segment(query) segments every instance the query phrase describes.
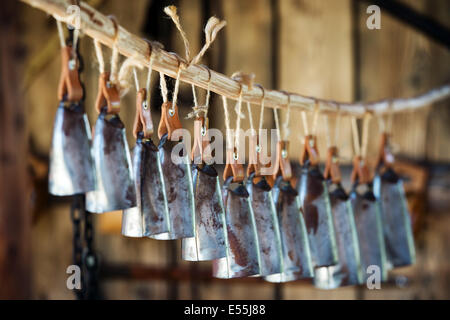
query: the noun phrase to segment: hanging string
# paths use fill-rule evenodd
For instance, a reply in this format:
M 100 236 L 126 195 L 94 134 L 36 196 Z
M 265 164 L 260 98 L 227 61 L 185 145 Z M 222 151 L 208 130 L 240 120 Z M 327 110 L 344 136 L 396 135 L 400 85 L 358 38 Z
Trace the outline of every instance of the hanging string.
M 184 43 L 186 60 L 189 61 L 190 59 L 190 47 L 189 42 L 187 38 L 187 36 L 181 25 L 178 14 L 177 13 L 177 7 L 173 5 L 164 8 L 164 12 L 171 18 L 181 35 L 182 39 Z
M 173 112 L 175 107 L 177 104 L 178 95 L 180 82 L 181 67 L 181 63 L 180 65 L 177 72 L 176 80 L 175 84 L 174 89 L 172 100 L 172 104 L 171 111 Z
M 361 151 L 359 142 L 359 138 L 357 125 L 357 121 L 355 116 L 352 116 L 351 119 L 352 129 L 353 143 L 355 155 L 360 156 L 361 156 Z
M 265 92 L 263 87 L 262 86 L 258 86 L 261 88 L 262 92 L 261 105 L 259 119 L 259 133 L 262 129 L 263 125 L 263 121 L 265 105 Z
M 254 129 L 253 118 L 251 108 L 251 106 L 249 102 L 247 102 L 247 108 L 249 116 L 250 127 L 252 134 L 254 133 Z
M 58 30 L 58 34 L 60 42 L 60 44 L 62 48 L 66 47 L 66 43 L 63 29 L 61 21 L 60 21 L 56 19 L 57 28 Z
M 327 114 L 324 114 L 323 116 L 324 118 L 325 128 L 326 144 L 328 150 L 332 145 L 331 144 L 331 135 L 329 125 L 329 118 Z
M 149 64 L 147 76 L 146 85 L 146 96 L 147 106 L 150 107 L 151 89 L 151 79 L 153 68 L 154 59 L 153 50 L 152 50 L 150 54 Z
M 228 105 L 226 96 L 222 96 L 223 107 L 224 111 L 225 120 L 226 132 L 226 148 L 229 149 L 232 145 L 232 137 L 231 135 L 232 133 L 230 129 L 230 119 L 228 109 Z
M 99 64 L 99 71 L 100 73 L 104 73 L 105 71 L 105 64 L 104 60 L 101 46 L 100 42 L 96 39 L 94 39 L 94 44 L 97 60 Z
M 214 41 L 219 31 L 226 25 L 226 21 L 221 21 L 217 18 L 215 17 L 211 17 L 208 21 L 206 25 L 204 30 L 205 34 L 205 43 L 201 50 L 199 52 L 192 60 L 189 64 L 198 64 L 203 56 Z
M 205 107 L 206 111 L 205 109 L 205 118 L 207 118 L 208 113 L 209 109 L 210 97 L 210 87 L 211 77 L 211 73 L 210 76 L 208 83 L 206 96 Z
M 241 84 L 241 89 L 239 95 L 237 105 L 237 109 L 236 128 L 235 141 L 236 151 L 240 150 L 239 149 L 240 131 L 240 124 L 242 109 L 242 86 Z
M 339 141 L 340 131 L 340 126 L 342 117 L 341 116 L 340 112 L 338 110 L 337 116 L 336 114 L 335 125 L 334 143 L 334 146 L 338 147 L 337 146 Z
M 211 74 L 209 70 L 206 66 L 202 66 L 209 72 L 209 76 L 207 89 L 205 101 L 205 104 L 201 106 L 199 105 L 196 93 L 195 87 L 196 86 L 192 85 L 193 98 L 194 102 L 193 111 L 188 114 L 186 118 L 188 119 L 195 118 L 199 117 L 202 112 L 205 118 L 207 118 L 208 114 L 210 98 L 210 88 Z
M 194 108 L 198 106 L 198 102 L 196 93 L 194 84 L 192 84 L 191 87 L 192 87 L 192 91 L 194 103 Z
M 284 140 L 288 140 L 289 134 L 290 134 L 288 124 L 289 126 L 290 110 L 290 95 L 288 94 L 286 94 L 288 100 L 286 106 L 287 104 L 287 109 L 286 116 L 285 120 L 283 124 L 283 128 Z
M 366 159 L 368 147 L 369 133 L 369 126 L 371 118 L 371 115 L 368 113 L 364 116 L 363 121 L 363 126 L 362 139 L 361 156 Z
M 276 132 L 277 136 L 277 140 L 281 140 L 280 129 L 279 119 L 278 115 L 277 108 L 274 108 L 273 111 L 275 122 Z
M 314 135 L 315 136 L 317 132 L 317 128 L 319 113 L 319 104 L 317 100 L 315 103 L 315 106 L 313 114 L 312 131 L 311 130 L 312 135 Z
M 114 83 L 118 81 L 118 70 L 119 58 L 120 58 L 118 49 L 116 45 L 114 44 L 113 43 L 113 47 L 111 59 L 111 67 L 110 80 L 113 84 Z
M 301 111 L 301 113 L 303 124 L 305 136 L 309 136 L 309 132 L 308 125 L 307 115 L 305 111 Z
M 76 55 L 77 48 L 79 36 L 79 29 L 75 28 L 74 27 L 73 33 L 73 37 L 72 50 L 72 54 L 74 58 Z
M 166 82 L 165 77 L 165 75 L 161 72 L 159 72 L 160 78 L 160 85 L 161 95 L 163 99 L 163 102 L 166 103 L 168 102 L 168 91 Z
M 136 70 L 133 66 L 133 72 L 135 83 L 136 91 L 139 91 L 140 89 L 139 82 Z

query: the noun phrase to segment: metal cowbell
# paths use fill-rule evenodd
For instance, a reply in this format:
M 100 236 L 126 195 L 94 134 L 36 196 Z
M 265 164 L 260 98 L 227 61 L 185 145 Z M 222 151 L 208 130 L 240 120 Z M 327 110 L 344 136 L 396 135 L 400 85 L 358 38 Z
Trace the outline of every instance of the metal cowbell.
M 213 276 L 219 278 L 234 278 L 258 275 L 260 272 L 258 238 L 256 232 L 255 220 L 252 212 L 249 194 L 243 183 L 245 175 L 243 165 L 238 163 L 232 150 L 227 150 L 227 159 L 224 174 L 224 184 L 222 188 L 223 202 L 225 211 L 226 227 L 227 254 L 224 258 L 213 260 Z
M 390 151 L 389 140 L 389 135 L 385 133 L 381 138 L 381 148 L 377 166 L 378 168 L 374 181 L 374 192 L 376 197 L 380 203 L 381 209 L 381 215 L 384 232 L 384 239 L 386 247 L 388 269 L 410 265 L 415 262 L 415 250 L 411 219 L 405 194 L 402 181 L 392 167 L 394 162 L 394 158 Z
M 341 176 L 338 162 L 337 147 L 330 147 L 324 173 L 324 177 L 330 184 L 329 189 L 334 188 L 329 194 L 334 225 L 336 231 L 336 235 L 338 254 L 338 264 L 334 266 L 315 268 L 314 285 L 321 289 L 332 289 L 345 286 L 362 284 L 362 271 L 361 266 L 359 244 L 354 216 L 352 208 L 348 201 L 348 196 L 343 188 L 341 184 Z
M 61 101 L 56 113 L 54 124 L 49 164 L 49 193 L 58 196 L 67 196 L 84 193 L 95 189 L 94 170 L 94 166 L 91 153 L 91 133 L 89 123 L 83 107 L 82 102 L 72 103 Z
M 264 279 L 270 282 L 286 282 L 313 277 L 314 273 L 311 257 L 310 247 L 303 216 L 301 214 L 298 198 L 298 193 L 292 186 L 289 180 L 286 180 L 282 177 L 278 177 L 272 190 L 277 212 L 281 234 L 283 253 L 283 269 L 282 273 L 268 276 Z
M 161 168 L 158 149 L 151 140 L 141 136 L 137 139 L 135 148 L 133 150 L 133 167 L 136 190 L 137 206 L 133 208 L 125 210 L 123 214 L 122 225 L 122 234 L 126 236 L 135 237 L 147 237 L 159 234 L 170 232 L 170 225 L 168 213 L 168 208 Z M 142 226 L 138 227 L 139 223 Z
M 260 276 L 267 276 L 272 274 L 276 274 L 281 272 L 283 268 L 281 236 L 275 207 L 273 201 L 271 187 L 265 177 L 255 177 L 253 172 L 248 178 L 247 185 L 247 189 L 250 195 L 251 207 L 255 221 L 258 239 L 259 251 Z
M 193 167 L 193 174 L 195 201 L 195 236 L 191 238 L 184 238 L 182 241 L 182 259 L 190 261 L 204 261 L 217 259 L 226 257 L 226 252 L 225 217 L 219 180 L 217 172 L 213 166 L 204 164 L 201 168 L 198 166 Z
M 60 79 L 58 87 L 58 98 L 60 102 L 55 116 L 49 164 L 49 193 L 58 196 L 67 196 L 84 193 L 95 189 L 94 176 L 94 167 L 91 152 L 91 133 L 89 123 L 84 110 L 83 101 L 84 92 L 79 77 L 79 57 L 77 57 L 75 51 L 69 44 L 61 48 L 61 58 L 62 66 Z
M 300 161 L 302 165 L 301 175 L 298 181 L 296 188 L 299 194 L 299 198 L 302 211 L 304 217 L 310 244 L 311 255 L 314 267 L 319 267 L 336 265 L 338 261 L 336 239 L 329 197 L 326 183 L 318 167 L 319 161 L 316 138 L 315 136 L 307 136 L 305 140 L 303 152 Z
M 118 115 L 114 115 L 108 120 L 105 108 L 100 114 L 95 125 L 93 144 L 93 154 L 96 173 L 96 190 L 86 193 L 86 210 L 95 213 L 102 213 L 111 211 L 128 209 L 136 206 L 136 195 L 130 154 L 126 138 L 124 126 Z
M 125 210 L 123 214 L 122 225 L 122 234 L 126 236 L 135 237 L 147 237 L 169 232 L 170 226 L 167 201 L 158 148 L 154 144 L 151 138 L 153 131 L 153 125 L 151 115 L 151 111 L 148 104 L 146 89 L 141 89 L 137 92 L 136 103 L 136 113 L 133 128 L 133 134 L 136 139 L 136 144 L 133 150 L 133 168 L 137 202 L 137 206 L 133 208 Z
M 182 141 L 172 141 L 172 132 L 182 127 L 178 117 L 178 110 L 177 106 L 172 106 L 171 102 L 167 102 L 162 105 L 162 115 L 158 130 L 160 141 L 158 146 L 161 166 L 167 199 L 170 225 L 170 230 L 169 232 L 151 236 L 151 238 L 162 240 L 171 240 L 176 239 L 189 238 L 194 236 L 195 207 L 193 189 L 192 173 L 188 154 L 181 157 L 176 153 L 177 161 L 172 160 L 172 154 L 175 148 L 181 148 L 178 150 L 185 150 L 185 146 Z

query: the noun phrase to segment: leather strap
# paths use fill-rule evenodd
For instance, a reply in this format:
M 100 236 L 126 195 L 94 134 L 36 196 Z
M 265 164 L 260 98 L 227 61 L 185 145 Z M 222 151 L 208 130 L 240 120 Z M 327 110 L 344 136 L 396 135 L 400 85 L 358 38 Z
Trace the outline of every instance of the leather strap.
M 317 147 L 317 140 L 316 136 L 312 135 L 309 135 L 305 137 L 305 140 L 304 145 L 300 158 L 300 164 L 303 165 L 305 164 L 308 159 L 311 166 L 316 166 L 318 165 L 320 160 L 319 157 L 319 153 Z
M 260 153 L 257 149 L 259 144 L 259 138 L 257 134 L 252 134 L 249 138 L 249 163 L 247 169 L 247 176 L 250 176 L 253 172 L 255 177 L 257 177 L 261 176 L 261 172 Z
M 160 122 L 158 128 L 158 137 L 161 139 L 164 134 L 168 133 L 168 139 L 170 140 L 174 131 L 178 129 L 182 128 L 181 121 L 180 123 L 178 112 L 178 107 L 175 105 L 172 109 L 172 102 L 165 102 L 162 106 L 161 117 Z
M 66 46 L 61 49 L 61 57 L 62 65 L 60 79 L 58 87 L 58 99 L 63 100 L 65 96 L 67 101 L 74 102 L 82 100 L 83 96 L 83 89 L 80 82 L 78 69 L 79 65 L 78 59 L 76 57 L 72 57 L 73 50 L 71 46 Z
M 328 150 L 327 160 L 326 161 L 324 173 L 324 178 L 328 180 L 330 178 L 332 182 L 337 184 L 341 182 L 341 172 L 339 166 L 338 155 L 338 151 L 337 147 L 330 147 Z
M 292 177 L 292 171 L 288 155 L 289 141 L 282 140 L 277 142 L 277 152 L 275 161 L 273 174 L 272 175 L 274 181 L 277 177 L 281 175 L 285 181 L 289 181 Z
M 117 88 L 114 84 L 109 81 L 110 77 L 110 72 L 105 72 L 101 74 L 100 73 L 98 93 L 97 97 L 95 107 L 98 113 L 100 113 L 102 108 L 105 106 L 107 107 L 107 114 L 118 114 L 120 111 L 120 97 L 119 92 Z
M 234 151 L 232 150 L 227 150 L 226 153 L 226 163 L 223 175 L 224 182 L 225 181 L 230 177 L 233 176 L 233 182 L 241 182 L 244 180 L 245 176 L 244 166 L 243 165 L 238 163 L 236 159 L 234 157 Z
M 367 164 L 363 159 L 361 156 L 355 156 L 353 162 L 353 170 L 351 174 L 351 179 L 352 183 L 354 183 L 358 182 L 358 184 L 363 184 L 368 183 L 373 180 L 372 179 L 370 170 Z
M 143 132 L 145 138 L 150 138 L 153 133 L 154 129 L 153 124 L 151 113 L 150 106 L 148 106 L 146 100 L 147 92 L 145 88 L 141 88 L 137 93 L 136 100 L 136 114 L 133 129 L 133 134 L 136 139 L 139 132 Z

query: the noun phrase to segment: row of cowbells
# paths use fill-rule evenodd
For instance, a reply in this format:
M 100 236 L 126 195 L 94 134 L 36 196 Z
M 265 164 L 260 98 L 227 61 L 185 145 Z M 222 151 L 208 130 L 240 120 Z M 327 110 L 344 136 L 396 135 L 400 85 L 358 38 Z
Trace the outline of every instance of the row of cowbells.
M 49 184 L 50 193 L 62 196 L 86 193 L 86 211 L 98 213 L 123 210 L 122 234 L 133 237 L 149 237 L 162 240 L 182 239 L 182 254 L 184 259 L 192 261 L 213 260 L 213 276 L 221 278 L 260 276 L 271 282 L 284 282 L 313 277 L 316 285 L 322 289 L 364 283 L 369 266 L 378 266 L 384 280 L 389 268 L 411 264 L 415 258 L 410 219 L 401 182 L 392 169 L 389 154 L 384 147 L 375 184 L 368 175 L 366 166 L 360 158 L 355 158 L 353 177 L 354 187 L 348 197 L 341 185 L 335 151 L 330 153 L 324 177 L 319 169 L 314 137 L 308 137 L 302 157 L 302 172 L 300 177 L 293 177 L 287 156 L 287 142 L 278 142 L 275 170 L 272 176 L 261 176 L 257 165 L 250 166 L 245 182 L 243 166 L 237 163 L 232 153 L 228 151 L 223 186 L 213 165 L 203 164 L 191 167 L 188 155 L 179 164 L 170 157 L 180 141 L 172 141 L 172 132 L 181 127 L 177 107 L 169 102 L 163 104 L 161 120 L 158 127 L 159 145 L 155 145 L 150 138 L 153 131 L 150 109 L 146 104 L 146 93 L 143 88 L 138 92 L 136 116 L 133 132 L 136 138 L 136 145 L 131 156 L 126 142 L 124 126 L 118 115 L 120 102 L 117 90 L 109 81 L 109 75 L 105 73 L 100 76 L 96 109 L 100 113 L 95 126 L 92 146 L 89 126 L 82 103 L 70 100 L 70 87 L 60 96 L 61 102 L 56 115 L 50 161 Z M 207 122 L 199 117 L 195 122 L 193 159 L 203 159 L 203 151 L 206 146 L 202 138 L 207 132 Z

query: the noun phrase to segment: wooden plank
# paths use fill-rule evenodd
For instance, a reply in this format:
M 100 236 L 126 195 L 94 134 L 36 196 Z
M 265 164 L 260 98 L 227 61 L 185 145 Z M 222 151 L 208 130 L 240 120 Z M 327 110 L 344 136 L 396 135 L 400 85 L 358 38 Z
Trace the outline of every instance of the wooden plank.
M 281 14 L 279 59 L 280 73 L 280 88 L 289 91 L 301 92 L 306 95 L 342 101 L 353 101 L 353 62 L 351 28 L 351 10 L 350 1 L 332 1 L 290 0 L 278 2 Z M 291 111 L 290 124 L 290 138 L 293 145 L 298 145 L 303 142 L 304 129 L 302 124 L 300 112 Z M 343 118 L 341 124 L 339 147 L 342 156 L 351 157 L 350 130 L 348 119 Z M 326 143 L 324 139 L 325 132 L 323 119 L 319 120 L 317 132 L 319 136 L 319 151 L 323 160 L 326 155 Z M 290 150 L 291 158 L 298 160 L 301 148 L 297 147 Z M 280 120 L 284 122 L 284 113 Z
M 7 0 L 2 3 L 2 9 L 0 13 L 0 18 L 2 25 L 0 32 L 0 66 L 1 70 L 0 87 L 0 108 L 2 116 L 0 118 L 0 285 L 0 299 L 25 299 L 30 297 L 30 281 L 31 217 L 30 209 L 31 191 L 27 182 L 27 160 L 26 156 L 27 144 L 25 106 L 22 98 L 21 81 L 24 51 L 17 36 L 20 31 L 17 11 L 18 7 L 17 2 L 13 0 Z

